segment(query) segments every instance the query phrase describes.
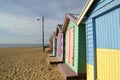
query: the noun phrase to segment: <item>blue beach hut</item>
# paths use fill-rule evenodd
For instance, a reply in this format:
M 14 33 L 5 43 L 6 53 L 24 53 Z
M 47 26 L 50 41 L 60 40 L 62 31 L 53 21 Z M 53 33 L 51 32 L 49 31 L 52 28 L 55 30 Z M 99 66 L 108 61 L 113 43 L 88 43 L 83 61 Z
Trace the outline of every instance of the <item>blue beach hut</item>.
M 88 0 L 88 4 L 87 2 L 79 16 L 77 24 L 79 25 L 81 22 L 84 16 L 86 19 L 86 42 L 87 66 L 87 80 L 120 80 L 120 44 L 120 0 Z

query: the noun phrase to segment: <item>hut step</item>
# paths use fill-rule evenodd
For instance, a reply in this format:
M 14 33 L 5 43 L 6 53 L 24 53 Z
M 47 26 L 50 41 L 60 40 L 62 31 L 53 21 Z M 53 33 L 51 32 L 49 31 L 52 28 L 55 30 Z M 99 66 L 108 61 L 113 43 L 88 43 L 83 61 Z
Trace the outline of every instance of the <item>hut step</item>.
M 78 80 L 74 78 L 78 77 L 78 74 L 73 71 L 69 66 L 64 63 L 60 64 L 58 64 L 59 72 L 60 70 L 61 74 L 65 77 L 65 80 Z
M 63 63 L 63 61 L 56 57 L 49 57 L 50 64 L 56 64 Z

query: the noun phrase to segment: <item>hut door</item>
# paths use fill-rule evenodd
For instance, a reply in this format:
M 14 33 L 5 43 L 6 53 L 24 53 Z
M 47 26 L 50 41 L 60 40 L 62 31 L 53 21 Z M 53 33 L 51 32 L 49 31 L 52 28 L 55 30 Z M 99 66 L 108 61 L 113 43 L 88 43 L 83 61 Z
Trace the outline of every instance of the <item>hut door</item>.
M 70 41 L 69 36 L 69 29 L 66 33 L 66 60 L 69 64 L 69 52 L 70 54 L 69 48 L 70 44 L 69 41 L 70 43 L 69 39 Z
M 63 59 L 63 34 L 61 34 L 61 48 L 60 46 L 61 50 L 61 59 Z
M 73 63 L 74 59 L 73 61 L 74 57 L 73 48 L 74 48 L 73 44 L 73 40 L 74 36 L 73 35 L 73 30 L 75 29 L 72 28 L 68 30 L 67 33 L 67 37 L 66 44 L 67 42 L 66 51 L 66 58 L 67 62 L 71 64 L 72 66 L 73 64 Z
M 57 47 L 56 53 L 56 57 L 59 57 L 59 37 L 55 37 L 57 38 L 57 41 L 56 46 L 57 44 L 56 48 Z
M 74 54 L 73 49 L 74 48 L 73 44 L 74 40 L 73 42 L 74 36 L 73 35 L 74 31 L 73 30 L 75 29 L 71 28 L 70 31 L 70 57 L 69 55 L 70 59 L 70 64 L 73 65 L 74 58 Z

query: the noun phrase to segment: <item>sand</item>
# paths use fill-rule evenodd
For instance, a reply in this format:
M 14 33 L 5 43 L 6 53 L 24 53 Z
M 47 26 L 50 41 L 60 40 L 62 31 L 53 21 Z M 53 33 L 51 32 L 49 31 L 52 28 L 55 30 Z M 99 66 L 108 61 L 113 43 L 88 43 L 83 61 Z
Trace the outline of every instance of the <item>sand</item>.
M 61 74 L 58 69 L 58 66 L 56 65 L 50 65 L 48 59 L 48 53 L 44 52 L 42 52 L 42 48 L 38 47 L 30 47 L 26 48 L 0 48 L 0 80 L 64 80 L 63 76 Z

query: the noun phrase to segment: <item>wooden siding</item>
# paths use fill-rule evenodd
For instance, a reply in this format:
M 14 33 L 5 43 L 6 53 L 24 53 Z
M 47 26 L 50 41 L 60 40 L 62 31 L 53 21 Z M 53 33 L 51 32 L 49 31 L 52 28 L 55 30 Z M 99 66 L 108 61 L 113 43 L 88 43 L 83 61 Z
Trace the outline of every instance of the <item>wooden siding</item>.
M 58 33 L 57 40 L 57 57 L 61 59 L 61 61 L 63 57 L 62 56 L 63 52 L 62 54 L 62 33 Z
M 61 58 L 63 62 L 64 60 L 64 53 L 63 49 L 64 45 L 64 43 L 63 39 L 64 41 L 63 34 L 62 32 L 61 39 Z
M 59 46 L 60 46 L 59 43 L 59 37 L 58 36 L 56 37 L 57 41 L 56 52 L 56 57 L 59 57 L 59 49 L 60 51 Z
M 94 66 L 90 64 L 87 64 L 87 80 L 94 80 L 94 75 L 93 77 L 94 73 Z
M 65 58 L 66 60 L 65 61 L 69 63 L 69 52 L 70 54 L 69 50 L 70 52 L 69 47 L 69 30 L 67 30 L 66 35 L 66 49 L 65 56 L 66 54 Z
M 65 61 L 67 65 L 73 70 L 74 70 L 75 72 L 78 73 L 78 50 L 77 50 L 78 44 L 76 48 L 75 44 L 73 45 L 74 46 L 73 49 L 74 50 L 73 53 L 75 54 L 73 55 L 74 57 L 73 57 L 74 61 L 73 61 L 74 62 L 72 66 L 68 61 Z M 67 27 L 67 34 L 66 34 L 66 38 L 67 38 L 66 40 L 68 39 L 68 36 L 67 35 L 70 28 L 74 28 L 75 27 L 75 24 L 72 21 L 69 21 L 69 23 L 68 23 L 68 27 Z M 76 37 L 79 37 L 77 36 L 78 35 L 78 32 L 75 32 L 76 30 L 74 29 L 74 41 L 73 42 L 75 43 L 76 40 L 75 39 Z M 65 53 L 66 56 L 67 56 L 67 54 L 68 52 Z M 66 43 L 69 43 L 66 41 Z M 66 47 L 66 49 L 69 49 Z M 67 60 L 67 57 L 66 57 Z M 76 26 L 77 27 L 77 26 Z M 77 40 L 78 41 L 78 40 Z M 68 45 L 67 45 L 68 46 Z
M 68 31 L 71 31 L 69 32 L 70 36 L 69 35 L 70 39 L 69 38 L 70 42 L 70 46 L 68 47 L 70 47 L 70 51 L 69 56 L 70 54 L 69 58 L 70 56 L 70 64 L 74 66 L 74 28 L 72 28 Z
M 120 38 L 118 34 L 120 34 L 120 31 L 117 30 L 120 30 L 120 23 L 119 25 L 120 21 L 120 16 L 117 16 L 120 14 L 120 10 L 119 9 L 115 10 L 115 9 L 119 7 L 120 7 L 120 0 L 107 0 L 102 0 L 101 3 L 97 4 L 98 5 L 94 8 L 96 9 L 92 8 L 93 9 L 91 13 L 88 17 L 86 23 L 86 45 L 87 51 L 86 49 L 87 53 L 87 65 L 91 65 L 92 67 L 88 66 L 87 67 L 87 80 L 94 80 L 99 79 L 97 78 L 99 73 L 96 72 L 98 71 L 97 66 L 99 65 L 103 66 L 100 62 L 100 64 L 96 64 L 97 61 L 95 61 L 101 58 L 98 58 L 100 57 L 96 58 L 96 55 L 100 55 L 99 53 L 95 53 L 95 51 L 98 51 L 94 48 L 96 47 L 104 49 L 114 49 L 119 50 L 120 48 L 119 49 L 120 43 Z M 114 8 L 115 11 L 114 12 L 113 14 L 112 12 Z M 100 80 L 104 80 L 105 79 L 100 78 L 102 79 L 99 78 Z M 109 16 L 104 16 L 107 14 L 109 14 Z M 112 62 L 113 62 L 112 60 L 111 63 L 109 64 L 113 64 Z M 107 3 L 105 5 L 104 1 Z M 110 66 L 106 64 L 107 65 L 103 65 L 106 66 Z M 93 67 L 93 70 L 94 69 L 95 70 L 91 71 Z M 101 55 L 103 56 L 107 55 L 105 54 L 106 55 Z M 96 27 L 100 26 L 99 27 L 99 28 Z M 110 51 L 106 52 L 109 54 L 108 52 Z M 101 71 L 103 71 L 102 68 Z M 106 80 L 110 80 L 108 79 L 107 79 Z M 115 56 L 114 57 L 115 59 Z M 103 62 L 104 64 L 104 61 Z
M 102 16 L 98 17 L 95 19 L 96 33 L 96 45 L 97 43 L 96 47 L 99 48 L 115 49 L 120 49 L 120 8 L 117 9 L 112 11 Z
M 113 1 L 109 0 L 103 0 L 108 4 L 104 4 L 104 2 L 100 4 L 103 4 L 101 5 L 98 4 L 94 10 L 92 11 L 90 17 L 89 15 L 89 19 L 102 14 L 108 10 L 109 10 L 114 7 L 117 6 L 119 6 L 120 4 L 120 0 L 111 0 Z M 96 8 L 100 6 L 103 6 L 97 9 Z
M 87 22 L 86 22 L 86 53 L 87 53 L 86 55 L 87 55 L 87 80 L 94 80 L 94 39 L 93 38 L 94 35 L 93 35 L 93 24 L 92 24 L 92 19 L 87 20 Z M 91 70 L 93 70 L 92 72 Z M 88 65 L 91 65 L 91 66 Z M 92 67 L 91 67 L 92 66 Z M 93 75 L 92 75 L 93 74 Z
M 119 8 L 117 9 L 116 9 L 106 14 L 95 19 L 96 35 L 96 45 L 97 51 L 96 49 L 97 58 L 96 56 L 97 62 L 97 79 L 104 80 L 119 80 L 120 78 L 119 76 L 120 74 L 119 72 L 120 70 L 118 67 L 120 63 L 119 61 L 120 55 L 119 56 L 120 48 L 120 34 L 119 36 L 120 32 L 120 8 Z M 103 66 L 104 64 L 104 68 L 103 70 Z
M 105 49 L 97 48 L 96 52 L 97 50 L 97 80 L 120 80 L 120 50 L 110 49 Z
M 94 56 L 94 44 L 93 40 L 94 42 L 93 35 L 94 37 L 93 32 L 93 28 L 92 19 L 89 19 L 86 24 L 86 45 L 87 51 L 86 49 L 87 55 L 87 63 L 93 65 L 94 65 L 94 58 L 90 58 Z
M 73 61 L 74 62 L 73 60 L 74 58 L 73 59 L 74 55 L 74 51 L 73 53 L 74 44 L 73 46 L 74 41 L 72 40 L 74 40 L 73 31 L 74 30 L 73 27 L 68 30 L 67 31 L 67 42 L 66 40 L 67 44 L 66 48 L 67 46 L 66 56 L 66 60 L 69 64 L 74 65 Z
M 53 56 L 56 56 L 56 40 L 57 39 L 53 38 Z
M 78 53 L 79 49 L 78 45 L 80 44 L 78 44 L 79 40 L 79 28 L 80 27 L 76 26 L 74 28 L 74 66 L 75 68 L 77 73 L 80 73 L 77 71 L 78 69 L 78 65 L 79 65 L 78 63 L 79 59 L 78 61 L 79 56 L 78 58 L 79 54 Z
M 66 52 L 66 58 L 68 61 L 66 61 L 67 65 L 72 68 L 71 69 L 73 69 L 76 73 L 80 74 L 80 73 L 86 73 L 86 45 L 85 45 L 86 44 L 86 36 L 85 36 L 85 25 L 80 25 L 80 27 L 77 26 L 77 25 L 75 25 L 73 22 L 70 21 L 68 25 L 67 32 L 66 32 L 67 34 L 66 34 L 66 37 L 67 39 L 66 40 L 70 39 L 70 42 L 69 41 L 66 41 L 67 44 L 67 46 L 70 46 L 68 43 L 72 42 L 74 44 L 71 46 L 72 48 L 69 48 L 70 49 L 72 50 L 73 47 L 73 52 L 72 53 L 70 53 L 70 51 L 68 51 L 68 47 L 65 48 L 67 49 L 67 52 Z M 72 57 L 73 56 L 73 65 L 72 62 L 71 63 L 69 61 L 70 58 L 68 56 L 71 56 L 71 54 L 73 53 Z M 68 36 L 72 35 L 71 32 L 69 31 L 74 28 L 74 31 L 73 32 L 74 32 L 73 37 L 72 36 L 68 38 Z M 68 52 L 70 53 L 70 55 L 68 55 Z M 73 41 L 71 41 L 72 40 L 71 38 L 73 38 Z M 71 26 L 72 26 L 72 27 Z M 70 33 L 69 32 L 70 32 Z M 71 59 L 72 59 L 72 58 Z
M 78 63 L 79 69 L 78 67 L 79 73 L 86 73 L 86 33 L 84 32 L 86 32 L 85 28 L 85 24 L 80 24 L 79 28 L 78 31 L 79 29 L 79 34 L 78 39 L 75 40 L 78 40 L 78 43 L 75 44 L 79 44 L 78 47 L 78 55 L 79 55 L 78 59 Z
M 67 30 L 75 26 L 75 24 L 71 21 L 69 21 Z
M 97 6 L 94 10 L 94 12 L 100 9 L 106 5 L 107 4 L 113 1 L 114 0 L 100 0 L 98 4 L 96 4 L 100 6 Z

